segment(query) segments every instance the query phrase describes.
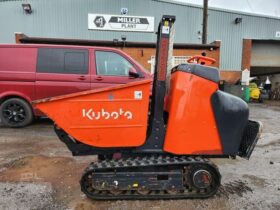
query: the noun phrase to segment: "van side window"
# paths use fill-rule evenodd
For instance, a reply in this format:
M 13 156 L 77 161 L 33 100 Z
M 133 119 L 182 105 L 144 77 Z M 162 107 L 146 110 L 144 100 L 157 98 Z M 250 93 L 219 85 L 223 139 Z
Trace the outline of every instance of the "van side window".
M 37 72 L 48 73 L 74 74 L 87 74 L 88 72 L 88 50 L 72 49 L 49 48 L 38 48 L 37 65 Z
M 128 76 L 129 69 L 132 68 L 132 64 L 119 54 L 113 52 L 103 51 L 97 51 L 95 52 L 96 62 L 97 73 L 98 75 L 117 76 Z

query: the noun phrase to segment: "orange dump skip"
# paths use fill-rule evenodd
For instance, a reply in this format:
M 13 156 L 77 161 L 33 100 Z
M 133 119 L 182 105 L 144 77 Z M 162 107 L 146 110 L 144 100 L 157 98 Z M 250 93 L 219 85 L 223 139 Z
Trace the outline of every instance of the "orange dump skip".
M 85 144 L 97 147 L 133 147 L 142 145 L 145 142 L 146 136 L 148 109 L 150 86 L 150 80 L 143 80 L 112 87 L 95 90 L 91 90 L 72 94 L 34 101 L 35 106 L 44 113 L 51 119 L 61 128 L 70 135 L 79 141 Z

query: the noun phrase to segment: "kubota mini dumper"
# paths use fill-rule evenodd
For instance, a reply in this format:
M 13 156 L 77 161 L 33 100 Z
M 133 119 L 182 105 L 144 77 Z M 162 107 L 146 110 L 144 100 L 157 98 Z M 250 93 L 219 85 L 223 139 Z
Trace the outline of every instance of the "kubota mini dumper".
M 261 128 L 261 123 L 248 120 L 249 112 L 247 104 L 237 97 L 218 90 L 219 73 L 216 68 L 195 64 L 182 64 L 175 67 L 167 77 L 172 48 L 173 25 L 175 20 L 175 16 L 163 16 L 158 29 L 156 60 L 152 97 L 150 101 L 150 81 L 144 80 L 98 90 L 94 90 L 41 100 L 35 102 L 36 106 L 55 122 L 55 130 L 59 138 L 64 142 L 74 155 L 99 155 L 107 158 L 90 164 L 85 170 L 80 182 L 82 191 L 91 199 L 161 199 L 184 198 L 205 198 L 215 194 L 220 184 L 221 177 L 217 167 L 207 158 L 226 158 L 239 156 L 249 158 L 257 142 Z

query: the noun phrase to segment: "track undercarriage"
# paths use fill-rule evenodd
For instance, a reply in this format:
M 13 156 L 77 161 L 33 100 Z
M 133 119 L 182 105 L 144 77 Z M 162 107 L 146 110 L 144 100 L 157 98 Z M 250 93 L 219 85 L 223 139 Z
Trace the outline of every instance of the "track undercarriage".
M 89 198 L 96 200 L 143 199 L 172 199 L 195 198 L 205 198 L 210 197 L 216 193 L 220 185 L 221 176 L 219 172 L 218 167 L 205 157 L 195 156 L 179 156 L 167 154 L 140 154 L 124 153 L 118 158 L 113 158 L 113 154 L 98 155 L 99 159 L 97 162 L 92 162 L 85 170 L 80 181 L 81 189 Z M 71 137 L 61 129 L 54 125 L 55 130 L 61 141 L 67 144 L 71 148 L 69 144 L 74 144 Z M 73 139 L 76 143 L 79 145 L 78 141 Z
M 208 160 L 200 157 L 182 156 L 152 155 L 154 156 L 142 156 L 117 159 L 105 160 L 92 163 L 85 170 L 80 182 L 82 191 L 90 198 L 95 200 L 138 199 L 171 199 L 194 198 L 206 198 L 215 194 L 219 187 L 221 176 L 216 166 Z

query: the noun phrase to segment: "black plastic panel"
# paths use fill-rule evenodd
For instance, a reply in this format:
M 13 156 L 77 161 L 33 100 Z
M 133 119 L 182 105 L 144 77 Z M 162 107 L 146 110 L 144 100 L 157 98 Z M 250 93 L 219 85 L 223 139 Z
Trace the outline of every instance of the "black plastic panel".
M 178 190 L 184 190 L 183 180 L 182 177 L 183 177 L 182 170 L 177 170 L 161 172 L 155 171 L 143 171 L 139 172 L 135 171 L 130 170 L 129 172 L 120 172 L 94 173 L 92 180 L 95 186 L 99 186 L 101 188 L 102 183 L 107 183 L 106 187 L 108 190 L 115 189 L 116 185 L 115 186 L 116 180 L 118 184 L 117 186 L 119 190 L 130 190 L 129 186 L 133 186 L 136 182 L 138 186 L 144 186 L 148 189 L 161 190 L 170 190 L 174 188 Z
M 260 135 L 262 126 L 260 122 L 252 121 L 250 119 L 243 134 L 243 136 L 241 144 L 239 150 L 239 156 L 244 158 L 249 159 L 256 145 Z
M 219 133 L 224 155 L 237 155 L 239 150 L 244 131 L 248 123 L 249 112 L 248 105 L 241 99 L 237 97 L 219 90 L 212 95 L 211 99 L 212 107 L 214 114 Z
M 196 64 L 181 64 L 173 68 L 172 72 L 177 71 L 181 71 L 190 73 L 198 76 L 209 80 L 218 83 L 220 79 L 219 74 L 219 72 L 217 68 L 207 66 Z

